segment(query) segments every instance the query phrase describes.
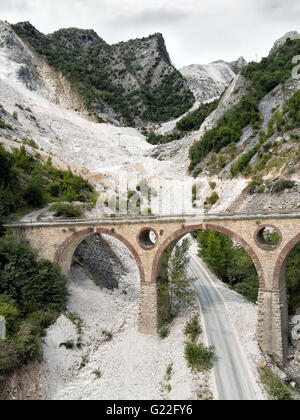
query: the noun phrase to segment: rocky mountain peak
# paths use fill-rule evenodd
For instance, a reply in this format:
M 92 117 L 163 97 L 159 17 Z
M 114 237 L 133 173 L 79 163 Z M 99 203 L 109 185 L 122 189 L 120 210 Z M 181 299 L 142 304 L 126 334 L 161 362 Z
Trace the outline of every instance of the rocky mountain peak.
M 235 61 L 233 61 L 229 63 L 233 70 L 236 74 L 240 72 L 241 71 L 243 67 L 247 65 L 247 61 L 241 56 Z
M 289 39 L 293 40 L 298 39 L 300 39 L 300 33 L 296 31 L 292 31 L 288 32 L 280 38 L 277 40 L 275 42 L 270 52 L 271 55 L 276 49 L 284 44 Z
M 87 49 L 96 45 L 101 44 L 105 44 L 107 45 L 105 41 L 101 38 L 98 35 L 94 30 L 86 29 L 80 29 L 71 27 L 73 28 L 69 28 L 61 29 L 53 33 L 48 35 L 49 39 L 54 40 L 58 40 L 65 43 L 67 48 L 78 48 Z
M 236 74 L 233 70 L 231 65 L 222 60 L 221 60 L 208 64 L 195 64 L 186 66 L 179 70 L 186 80 L 190 89 L 193 93 L 197 102 L 201 103 L 209 101 L 220 96 L 228 86 L 231 81 L 235 78 Z

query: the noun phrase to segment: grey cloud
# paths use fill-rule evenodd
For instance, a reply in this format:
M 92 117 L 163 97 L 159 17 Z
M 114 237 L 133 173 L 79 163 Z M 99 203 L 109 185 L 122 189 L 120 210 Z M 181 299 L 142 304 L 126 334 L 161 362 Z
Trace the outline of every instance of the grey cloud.
M 165 25 L 172 24 L 184 21 L 189 17 L 188 13 L 177 10 L 169 10 L 161 8 L 156 9 L 149 9 L 135 14 L 131 12 L 130 15 L 118 15 L 115 19 L 115 21 L 122 25 L 132 24 L 139 25 L 150 25 L 154 24 Z
M 0 11 L 3 12 L 8 12 L 16 10 L 23 11 L 27 11 L 31 9 L 31 7 L 28 2 L 27 0 L 0 0 Z
M 267 19 L 271 19 L 275 18 L 277 20 L 289 19 L 293 20 L 297 18 L 299 20 L 300 6 L 300 2 L 293 0 L 262 0 L 258 6 L 258 10 L 264 14 Z

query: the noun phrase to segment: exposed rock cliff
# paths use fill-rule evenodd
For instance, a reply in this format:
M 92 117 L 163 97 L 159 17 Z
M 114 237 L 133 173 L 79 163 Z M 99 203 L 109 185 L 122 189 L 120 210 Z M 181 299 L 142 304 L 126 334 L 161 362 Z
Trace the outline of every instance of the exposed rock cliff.
M 36 30 L 29 22 L 24 22 L 12 26 L 14 30 L 38 55 L 43 57 L 51 67 L 62 74 L 71 84 L 72 88 L 79 93 L 89 113 L 95 117 L 115 122 L 117 120 L 130 125 L 141 125 L 157 121 L 164 121 L 181 115 L 191 107 L 194 101 L 193 95 L 188 88 L 185 80 L 171 63 L 162 34 L 157 33 L 146 38 L 132 40 L 114 45 L 109 45 L 92 30 L 82 30 L 74 28 L 62 29 L 50 35 L 45 35 Z

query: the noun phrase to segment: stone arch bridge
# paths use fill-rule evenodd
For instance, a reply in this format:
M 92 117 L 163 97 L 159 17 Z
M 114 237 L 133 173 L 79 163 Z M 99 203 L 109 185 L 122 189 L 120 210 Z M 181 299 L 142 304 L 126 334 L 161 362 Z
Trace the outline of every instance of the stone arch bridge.
M 241 244 L 251 257 L 255 265 L 259 279 L 258 317 L 257 328 L 257 339 L 263 353 L 270 355 L 277 363 L 284 363 L 286 358 L 288 341 L 288 317 L 285 276 L 285 267 L 287 258 L 294 247 L 300 240 L 300 213 L 292 214 L 225 214 L 210 214 L 200 218 L 193 216 L 179 216 L 141 217 L 133 218 L 129 217 L 95 220 L 57 220 L 52 222 L 12 223 L 8 225 L 23 239 L 28 240 L 33 248 L 37 249 L 41 258 L 46 258 L 60 265 L 64 274 L 69 276 L 74 251 L 83 240 L 93 233 L 99 233 L 113 236 L 125 244 L 131 252 L 137 263 L 140 274 L 140 302 L 138 326 L 140 332 L 147 334 L 156 334 L 158 322 L 156 282 L 163 253 L 167 246 L 177 241 L 188 233 L 200 229 L 217 231 L 227 235 Z M 269 245 L 264 239 L 262 233 L 265 227 L 275 228 L 279 236 L 279 242 L 275 245 Z

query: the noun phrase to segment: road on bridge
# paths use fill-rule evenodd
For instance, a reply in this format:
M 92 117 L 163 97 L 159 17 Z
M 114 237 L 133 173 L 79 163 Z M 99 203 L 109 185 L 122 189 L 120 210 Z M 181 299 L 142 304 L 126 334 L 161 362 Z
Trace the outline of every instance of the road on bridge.
M 215 347 L 214 371 L 215 377 L 215 381 L 219 400 L 259 400 L 263 398 L 247 360 L 243 349 L 229 317 L 224 302 L 212 280 L 200 264 L 199 258 L 191 249 L 190 254 L 191 258 L 188 272 L 192 277 L 197 279 L 194 286 L 200 305 L 205 326 L 208 344 Z

